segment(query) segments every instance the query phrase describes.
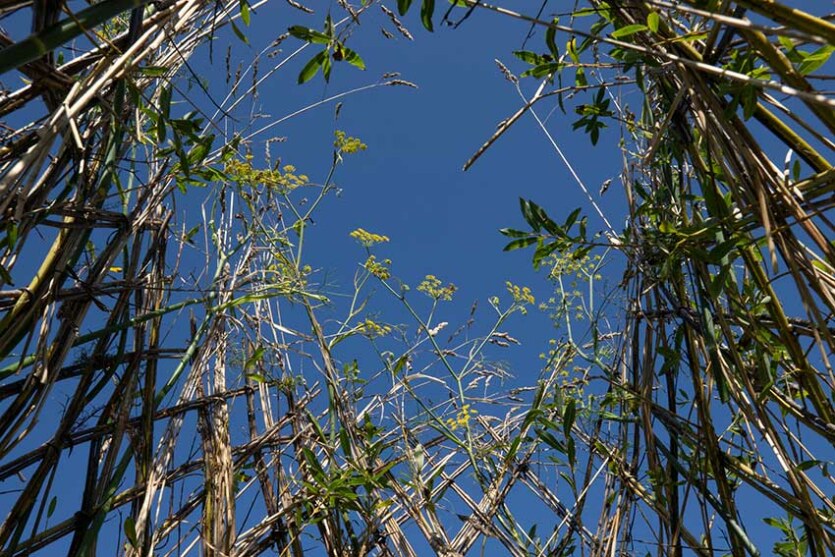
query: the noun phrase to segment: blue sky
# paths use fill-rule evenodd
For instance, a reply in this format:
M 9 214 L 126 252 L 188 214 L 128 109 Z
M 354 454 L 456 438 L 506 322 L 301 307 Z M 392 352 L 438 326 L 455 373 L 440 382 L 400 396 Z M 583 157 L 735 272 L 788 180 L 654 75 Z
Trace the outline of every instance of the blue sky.
M 498 123 L 515 112 L 523 103 L 514 85 L 505 80 L 493 59 L 501 60 L 517 72 L 526 68 L 509 53 L 521 47 L 529 26 L 491 13 L 477 12 L 456 31 L 439 25 L 431 36 L 412 16 L 403 19 L 416 39 L 410 42 L 395 32 L 395 38 L 387 40 L 379 30 L 381 23 L 393 31 L 385 15 L 373 9 L 347 43 L 367 62 L 364 73 L 346 64 L 336 65 L 329 85 L 319 75 L 303 87 L 295 84 L 297 73 L 315 51 L 310 48 L 260 88 L 260 110 L 278 118 L 310 103 L 378 80 L 385 72 L 396 72 L 419 88 L 383 87 L 344 98 L 338 121 L 334 121 L 334 104 L 323 106 L 271 129 L 269 134 L 288 138 L 270 150 L 315 179 L 326 172 L 330 157 L 333 129 L 342 129 L 367 143 L 368 151 L 348 158 L 335 177 L 342 194 L 330 198 L 318 213 L 311 255 L 314 266 L 328 271 L 329 278 L 347 287 L 364 253 L 347 234 L 358 227 L 390 236 L 391 242 L 377 250 L 394 261 L 393 272 L 412 286 L 429 273 L 458 285 L 455 308 L 462 317 L 473 302 L 503 293 L 505 280 L 542 288 L 542 277 L 532 273 L 529 252 L 502 253 L 506 240 L 497 230 L 506 226 L 523 227 L 518 205 L 519 196 L 536 200 L 559 222 L 577 207 L 583 207 L 592 232 L 603 228 L 582 193 L 532 117 L 526 115 L 465 173 L 461 167 L 495 130 Z M 617 177 L 621 167 L 616 130 L 604 135 L 597 150 L 593 150 L 586 135 L 571 130 L 572 112 L 566 118 L 557 112 L 549 120 L 549 130 L 595 195 L 603 180 Z M 293 23 L 320 29 L 324 11 L 306 19 L 295 11 L 270 7 L 252 16 L 252 45 L 262 44 Z M 613 187 L 602 200 L 604 209 L 622 215 L 622 193 Z M 232 38 L 233 53 L 243 59 L 253 51 Z M 544 117 L 555 108 L 557 101 L 542 101 L 536 109 Z M 300 43 L 291 37 L 280 46 L 286 54 Z M 543 38 L 535 34 L 526 48 L 538 50 Z M 521 84 L 528 96 L 538 84 L 529 79 Z M 541 340 L 543 322 L 529 332 Z M 257 155 L 264 148 L 255 140 L 251 146 Z

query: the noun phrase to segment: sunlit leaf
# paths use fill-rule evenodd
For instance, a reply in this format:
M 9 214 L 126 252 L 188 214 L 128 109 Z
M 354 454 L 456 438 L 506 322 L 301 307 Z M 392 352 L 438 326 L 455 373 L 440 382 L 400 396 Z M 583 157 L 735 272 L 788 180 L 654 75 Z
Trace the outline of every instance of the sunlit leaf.
M 660 15 L 656 12 L 650 12 L 647 17 L 647 26 L 653 33 L 657 33 L 659 28 L 660 20 Z
M 645 31 L 649 29 L 647 25 L 641 24 L 632 24 L 620 28 L 612 32 L 611 35 L 612 38 L 618 39 L 627 37 L 639 32 Z
M 301 84 L 305 83 L 314 77 L 326 59 L 328 58 L 326 50 L 323 50 L 311 58 L 303 68 L 298 77 L 298 83 Z

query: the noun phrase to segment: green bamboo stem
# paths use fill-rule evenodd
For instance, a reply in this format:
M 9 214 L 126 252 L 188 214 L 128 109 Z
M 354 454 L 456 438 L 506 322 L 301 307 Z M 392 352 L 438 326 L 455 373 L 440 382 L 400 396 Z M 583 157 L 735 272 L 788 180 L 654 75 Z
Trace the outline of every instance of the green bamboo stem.
M 774 20 L 793 29 L 799 30 L 825 39 L 828 44 L 835 44 L 835 25 L 824 19 L 816 17 L 804 11 L 786 6 L 772 0 L 734 0 L 735 3 Z

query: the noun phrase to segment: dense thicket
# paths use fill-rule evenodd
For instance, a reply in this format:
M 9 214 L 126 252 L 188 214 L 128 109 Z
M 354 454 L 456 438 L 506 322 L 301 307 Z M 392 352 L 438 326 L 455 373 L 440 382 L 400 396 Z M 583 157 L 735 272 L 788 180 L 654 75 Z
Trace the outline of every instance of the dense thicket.
M 445 345 L 432 318 L 413 310 L 409 296 L 420 293 L 441 304 L 455 289 L 430 276 L 408 296 L 372 249 L 387 238 L 358 229 L 354 237 L 369 250 L 347 318 L 328 330 L 317 317 L 325 299 L 313 286 L 302 253 L 306 227 L 344 157 L 364 147 L 358 140 L 339 133 L 327 182 L 315 185 L 292 167 L 254 158 L 244 135 L 225 133 L 229 114 L 258 87 L 255 74 L 281 70 L 286 57 L 266 47 L 248 68 L 226 72 L 229 95 L 215 106 L 172 111 L 200 82 L 187 63 L 213 37 L 244 36 L 252 7 L 246 2 L 108 0 L 80 7 L 45 0 L 0 0 L 3 21 L 32 28 L 30 37 L 1 34 L 0 251 L 0 554 L 235 555 L 420 555 L 425 554 L 596 555 L 835 554 L 835 500 L 833 494 L 835 291 L 833 132 L 835 121 L 830 55 L 835 46 L 835 27 L 819 2 L 795 8 L 770 0 L 556 2 L 526 13 L 466 0 L 448 9 L 432 0 L 336 4 L 321 31 L 295 25 L 280 39 L 308 44 L 301 83 L 343 61 L 362 68 L 364 59 L 347 44 L 368 10 L 382 9 L 390 22 L 384 33 L 409 35 L 407 25 L 464 24 L 470 10 L 492 10 L 539 28 L 545 43 L 515 55 L 530 68 L 508 80 L 540 80 L 538 92 L 500 127 L 484 148 L 545 99 L 553 100 L 594 144 L 605 127 L 620 129 L 623 169 L 619 182 L 629 202 L 625 229 L 590 235 L 581 212 L 558 224 L 547 215 L 548 198 L 521 203 L 528 230 L 504 230 L 510 249 L 529 248 L 556 288 L 553 316 L 572 330 L 570 278 L 595 286 L 601 258 L 623 255 L 625 315 L 614 316 L 585 299 L 588 333 L 554 345 L 539 378 L 509 394 L 489 379 L 506 373 L 482 357 L 485 346 L 516 341 L 501 327 L 508 315 L 531 304 L 530 291 L 512 285 L 487 333 L 471 339 L 463 328 Z M 418 332 L 380 353 L 379 372 L 361 378 L 350 353 L 360 338 L 371 342 L 395 331 L 362 315 L 360 290 L 376 281 L 411 314 Z M 193 194 L 195 185 L 210 185 L 198 228 L 186 227 L 174 218 L 176 202 Z M 304 330 L 284 325 L 281 310 L 290 306 L 307 317 Z M 441 387 L 450 395 L 439 404 L 429 405 L 422 393 Z

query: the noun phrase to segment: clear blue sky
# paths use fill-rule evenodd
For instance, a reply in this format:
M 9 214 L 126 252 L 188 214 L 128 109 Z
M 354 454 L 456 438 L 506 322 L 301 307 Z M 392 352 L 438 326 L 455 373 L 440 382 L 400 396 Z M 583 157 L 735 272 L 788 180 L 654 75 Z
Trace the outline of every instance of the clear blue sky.
M 267 136 L 287 136 L 287 141 L 271 149 L 314 179 L 322 179 L 329 163 L 333 131 L 336 127 L 364 140 L 369 150 L 348 158 L 335 179 L 343 189 L 340 198 L 331 197 L 318 213 L 311 255 L 315 265 L 328 270 L 330 278 L 349 288 L 352 274 L 365 254 L 347 234 L 357 227 L 388 235 L 392 241 L 377 252 L 394 260 L 393 272 L 413 286 L 429 273 L 460 286 L 453 306 L 458 319 L 464 318 L 473 301 L 484 303 L 489 296 L 504 293 L 505 280 L 532 286 L 543 296 L 544 280 L 531 271 L 530 252 L 502 253 L 506 239 L 497 232 L 500 227 L 524 227 L 517 204 L 520 196 L 538 201 L 556 221 L 562 221 L 574 208 L 583 207 L 592 232 L 603 226 L 535 121 L 527 114 L 466 173 L 461 166 L 494 132 L 498 123 L 515 112 L 523 103 L 514 85 L 505 80 L 493 60 L 497 58 L 519 73 L 527 67 L 509 54 L 521 47 L 529 26 L 495 14 L 478 11 L 456 31 L 439 25 L 433 35 L 425 31 L 413 13 L 403 19 L 416 39 L 410 42 L 397 34 L 388 41 L 379 30 L 381 23 L 394 32 L 385 15 L 373 8 L 348 43 L 367 63 L 364 73 L 346 64 L 336 65 L 329 85 L 319 75 L 303 87 L 295 84 L 298 71 L 316 50 L 310 48 L 260 88 L 260 110 L 273 117 L 281 117 L 317 100 L 378 80 L 385 72 L 396 72 L 420 88 L 383 87 L 345 98 L 338 122 L 334 122 L 334 104 L 326 105 L 273 128 Z M 602 181 L 618 176 L 621 166 L 616 129 L 604 136 L 597 151 L 592 149 L 588 137 L 569 128 L 576 117 L 567 103 L 569 114 L 554 113 L 549 122 L 549 130 L 595 195 Z M 262 45 L 294 23 L 321 29 L 325 11 L 308 18 L 295 11 L 270 5 L 252 17 L 252 45 Z M 614 186 L 602 200 L 616 229 L 624 223 L 610 216 L 623 214 L 621 192 Z M 533 315 L 517 325 L 537 339 L 548 337 L 547 323 Z M 245 59 L 254 51 L 232 38 L 233 59 Z M 556 106 L 556 101 L 542 101 L 536 109 L 544 117 Z M 282 43 L 283 54 L 292 52 L 301 42 L 291 38 Z M 543 38 L 538 34 L 529 41 L 528 49 L 539 49 Z M 530 79 L 521 84 L 529 96 L 538 84 Z M 537 356 L 540 349 L 533 340 L 527 348 Z M 255 140 L 252 151 L 260 155 L 264 147 Z M 217 48 L 215 57 L 221 62 L 224 49 Z

